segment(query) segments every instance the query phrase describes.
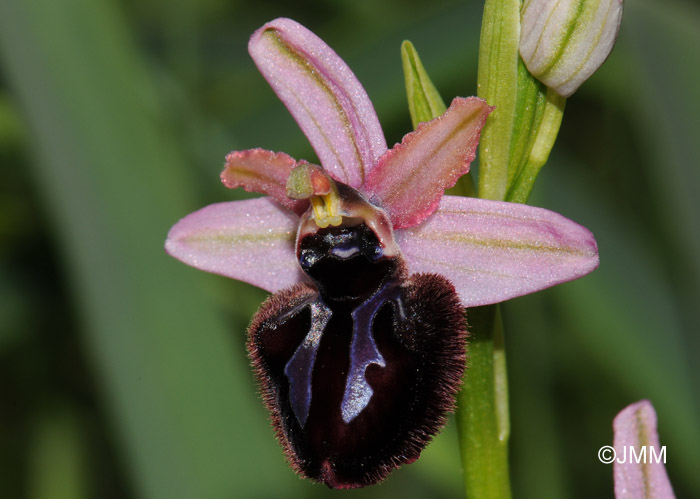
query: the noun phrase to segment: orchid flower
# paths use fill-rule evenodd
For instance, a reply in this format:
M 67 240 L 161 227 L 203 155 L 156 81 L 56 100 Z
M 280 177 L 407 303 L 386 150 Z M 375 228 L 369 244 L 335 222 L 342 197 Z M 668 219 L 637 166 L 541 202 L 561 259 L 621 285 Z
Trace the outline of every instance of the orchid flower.
M 657 416 L 652 404 L 646 399 L 624 408 L 615 418 L 613 423 L 614 435 L 614 447 L 616 458 L 613 465 L 614 469 L 615 497 L 619 499 L 641 499 L 646 498 L 671 499 L 675 497 L 673 490 L 664 466 L 665 456 L 660 447 L 657 429 Z M 637 457 L 643 457 L 635 460 L 635 452 Z M 664 456 L 663 462 L 659 459 Z
M 520 47 L 520 54 L 529 71 L 543 83 L 565 97 L 569 97 L 600 67 L 610 54 L 617 38 L 621 22 L 623 9 L 623 0 L 600 0 L 588 2 L 582 2 L 578 0 L 566 0 L 554 2 L 549 0 L 528 0 L 523 3 L 521 12 L 522 20 Z
M 323 167 L 296 160 L 285 154 L 258 149 L 229 153 L 221 179 L 225 185 L 263 193 L 268 197 L 210 205 L 182 219 L 170 230 L 165 249 L 173 256 L 194 267 L 253 284 L 275 294 L 260 307 L 249 328 L 248 350 L 278 437 L 293 468 L 302 475 L 338 488 L 358 487 L 380 481 L 395 467 L 415 460 L 453 407 L 465 365 L 466 327 L 463 308 L 500 302 L 583 276 L 598 266 L 596 242 L 587 229 L 551 211 L 525 205 L 444 195 L 473 161 L 480 133 L 491 108 L 480 98 L 456 98 L 442 116 L 422 124 L 389 151 L 371 101 L 355 76 L 334 51 L 307 29 L 290 19 L 278 19 L 263 26 L 250 37 L 249 52 L 262 73 L 309 139 Z

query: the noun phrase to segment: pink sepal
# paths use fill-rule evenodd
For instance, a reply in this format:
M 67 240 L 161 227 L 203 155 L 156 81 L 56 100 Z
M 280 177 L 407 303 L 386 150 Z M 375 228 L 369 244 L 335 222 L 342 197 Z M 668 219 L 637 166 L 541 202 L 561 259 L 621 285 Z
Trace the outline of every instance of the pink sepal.
M 295 254 L 294 244 L 299 218 L 268 197 L 248 200 L 213 204 L 199 210 L 183 218 L 171 228 L 164 248 L 172 256 L 193 267 L 249 283 L 271 292 L 275 292 L 307 279 L 299 267 Z

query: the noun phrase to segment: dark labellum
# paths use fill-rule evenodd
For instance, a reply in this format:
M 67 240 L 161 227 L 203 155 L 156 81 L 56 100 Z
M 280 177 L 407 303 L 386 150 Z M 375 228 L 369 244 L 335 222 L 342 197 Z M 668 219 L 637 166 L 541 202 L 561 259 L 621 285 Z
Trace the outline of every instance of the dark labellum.
M 404 261 L 384 232 L 380 236 L 369 226 L 380 227 L 376 220 L 367 220 L 367 203 L 340 183 L 338 189 L 348 205 L 346 212 L 358 203 L 363 217 L 347 217 L 341 226 L 307 230 L 301 229 L 296 249 L 300 265 L 313 282 L 300 284 L 271 296 L 255 315 L 249 329 L 249 352 L 278 437 L 293 468 L 302 475 L 336 488 L 360 487 L 381 481 L 396 466 L 414 461 L 431 438 L 445 423 L 445 413 L 452 410 L 464 369 L 466 332 L 464 312 L 452 285 L 442 276 L 431 274 L 406 275 Z

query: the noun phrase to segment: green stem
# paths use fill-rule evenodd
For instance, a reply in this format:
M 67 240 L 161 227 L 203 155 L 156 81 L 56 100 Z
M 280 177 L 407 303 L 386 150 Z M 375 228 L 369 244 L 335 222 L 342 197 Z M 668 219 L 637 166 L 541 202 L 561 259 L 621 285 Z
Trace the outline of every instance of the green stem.
M 521 0 L 485 0 L 479 52 L 478 95 L 494 107 L 481 134 L 478 192 L 479 198 L 526 202 L 538 173 L 548 158 L 561 124 L 565 99 L 535 79 L 526 68 L 519 55 Z M 469 360 L 463 388 L 458 397 L 457 419 L 466 493 L 469 498 L 511 498 L 508 459 L 508 442 L 510 431 L 504 338 L 499 305 L 493 305 L 468 310 L 470 337 Z
M 463 386 L 458 398 L 457 420 L 466 494 L 468 498 L 507 499 L 511 497 L 508 460 L 509 421 L 506 364 L 502 323 L 498 304 L 467 310 L 470 335 L 468 367 Z M 511 171 L 514 138 L 519 139 L 522 132 L 520 124 L 525 118 L 519 102 L 519 88 L 524 86 L 519 75 L 520 0 L 486 0 L 483 17 L 480 44 L 478 76 L 478 95 L 495 107 L 482 132 L 480 144 L 480 168 L 478 192 L 480 198 L 502 200 L 506 198 Z
M 507 379 L 502 323 L 498 304 L 470 309 L 468 317 L 470 328 L 469 364 L 463 387 L 458 397 L 457 421 L 460 440 L 460 449 L 463 463 L 466 494 L 467 498 L 482 498 L 503 499 L 511 497 L 508 464 L 508 439 L 510 431 L 508 411 Z

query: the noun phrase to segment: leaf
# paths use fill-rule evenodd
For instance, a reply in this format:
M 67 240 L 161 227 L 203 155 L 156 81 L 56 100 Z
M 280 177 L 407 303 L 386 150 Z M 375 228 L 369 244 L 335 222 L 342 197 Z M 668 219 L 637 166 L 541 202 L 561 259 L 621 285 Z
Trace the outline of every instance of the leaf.
M 201 292 L 207 280 L 165 254 L 162 243 L 169 226 L 197 203 L 187 194 L 190 166 L 185 164 L 168 126 L 143 66 L 127 37 L 123 18 L 108 0 L 28 0 L 20 2 L 0 2 L 0 54 L 6 76 L 33 132 L 34 174 L 64 258 L 66 280 L 71 283 L 86 349 L 118 449 L 136 495 L 145 498 L 216 498 L 234 496 L 282 496 L 299 481 L 287 470 L 288 480 L 259 480 L 261 466 L 272 473 L 286 469 L 251 384 L 243 352 L 234 345 L 243 334 L 243 328 L 231 330 L 213 303 Z

